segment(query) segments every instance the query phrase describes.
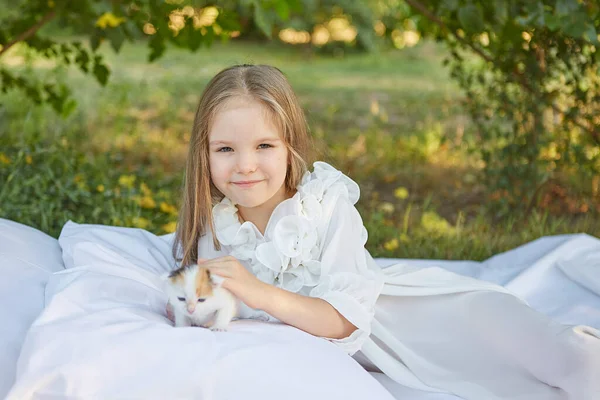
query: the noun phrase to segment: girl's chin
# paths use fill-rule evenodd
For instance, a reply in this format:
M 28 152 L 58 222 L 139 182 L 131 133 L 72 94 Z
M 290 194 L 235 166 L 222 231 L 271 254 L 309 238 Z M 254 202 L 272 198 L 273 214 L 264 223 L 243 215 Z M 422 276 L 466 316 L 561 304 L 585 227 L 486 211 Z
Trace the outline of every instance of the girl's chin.
M 240 207 L 247 208 L 254 208 L 259 206 L 265 203 L 266 201 L 267 200 L 263 201 L 258 200 L 258 202 L 256 198 L 249 199 L 245 198 L 239 198 L 239 197 L 235 199 L 232 199 L 238 208 Z

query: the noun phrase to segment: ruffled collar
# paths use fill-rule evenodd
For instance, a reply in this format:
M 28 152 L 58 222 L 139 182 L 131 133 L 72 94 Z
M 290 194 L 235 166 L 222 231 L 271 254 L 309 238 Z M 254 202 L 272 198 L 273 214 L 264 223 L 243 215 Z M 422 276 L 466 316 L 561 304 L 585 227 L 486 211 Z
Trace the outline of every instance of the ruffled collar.
M 267 224 L 264 236 L 252 222 L 240 222 L 237 207 L 229 198 L 225 198 L 213 207 L 213 216 L 218 240 L 232 256 L 247 263 L 258 278 L 267 283 L 274 284 L 296 293 L 306 286 L 316 286 L 320 277 L 320 262 L 321 244 L 328 221 L 328 215 L 338 197 L 343 196 L 354 204 L 358 201 L 360 194 L 359 186 L 340 171 L 323 162 L 315 162 L 313 172 L 306 172 L 297 188 L 297 193 L 292 197 L 283 201 L 276 206 Z

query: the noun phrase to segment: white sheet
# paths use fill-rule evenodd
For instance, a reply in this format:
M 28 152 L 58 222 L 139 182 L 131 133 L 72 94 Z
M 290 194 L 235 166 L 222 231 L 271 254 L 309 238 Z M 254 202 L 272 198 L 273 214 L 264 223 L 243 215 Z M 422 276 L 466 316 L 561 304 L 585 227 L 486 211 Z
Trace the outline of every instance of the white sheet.
M 55 239 L 33 228 L 0 218 L 0 399 L 4 397 L 15 380 L 15 367 L 21 346 L 28 328 L 43 308 L 43 294 L 44 286 L 51 273 L 63 269 L 60 247 Z
M 584 324 L 600 329 L 600 239 L 584 234 L 544 237 L 512 250 L 494 256 L 482 262 L 460 261 L 377 259 L 380 265 L 385 266 L 400 262 L 418 266 L 427 266 L 436 265 L 460 274 L 470 276 L 501 285 L 525 300 L 533 308 L 564 324 Z
M 164 282 L 158 277 L 172 267 L 164 256 L 170 251 L 168 243 L 139 230 L 119 230 L 96 226 L 83 226 L 70 223 L 66 225 L 59 239 L 67 269 L 51 277 L 46 288 L 46 308 L 32 326 L 26 338 L 17 367 L 17 380 L 7 399 L 69 398 L 222 399 L 347 399 L 393 399 L 382 385 L 335 345 L 289 326 L 255 321 L 235 321 L 228 332 L 215 332 L 199 328 L 173 328 L 164 315 L 166 297 L 162 290 Z
M 70 270 L 54 276 L 47 291 L 48 307 L 29 332 L 19 363 L 19 380 L 9 398 L 27 399 L 32 389 L 38 388 L 63 394 L 94 390 L 101 385 L 104 394 L 125 394 L 124 390 L 146 392 L 150 398 L 157 398 L 166 381 L 173 383 L 167 390 L 179 390 L 191 380 L 179 366 L 188 364 L 185 370 L 196 375 L 199 393 L 212 394 L 213 398 L 253 398 L 268 399 L 270 395 L 281 397 L 291 370 L 272 367 L 286 364 L 272 349 L 277 348 L 290 358 L 298 358 L 294 374 L 294 382 L 303 382 L 292 389 L 300 398 L 316 397 L 306 389 L 319 387 L 332 398 L 340 398 L 346 388 L 356 398 L 383 399 L 386 395 L 378 384 L 346 357 L 341 357 L 325 342 L 288 327 L 261 324 L 253 321 L 242 321 L 235 324 L 227 340 L 194 327 L 189 334 L 169 328 L 160 313 L 165 302 L 159 295 L 155 274 L 164 271 L 170 262 L 170 235 L 160 238 L 142 230 L 77 224 L 66 224 L 61 239 L 65 264 Z M 400 261 L 419 266 L 437 265 L 455 272 L 501 284 L 527 300 L 531 306 L 564 323 L 589 325 L 600 329 L 600 240 L 586 235 L 567 235 L 544 238 L 491 258 L 485 262 L 379 259 L 380 265 L 389 265 Z M 19 290 L 31 290 L 17 314 L 12 307 L 10 316 L 26 327 L 42 306 L 40 296 L 45 280 L 28 277 L 29 267 L 18 267 L 14 260 L 16 254 L 31 254 L 45 269 L 58 270 L 61 266 L 49 254 L 57 255 L 55 248 L 42 254 L 32 250 L 43 236 L 38 235 L 22 242 L 31 246 L 18 249 L 12 245 L 0 247 L 0 274 L 26 283 Z M 455 396 L 420 392 L 397 385 L 384 375 L 371 373 L 397 399 L 426 400 L 456 400 Z M 0 286 L 0 305 L 16 293 L 8 285 Z M 7 226 L 17 225 L 0 219 L 0 235 L 9 236 Z M 13 376 L 9 365 L 0 363 L 0 376 Z M 345 380 L 337 392 L 326 392 L 338 378 Z M 189 351 L 178 351 L 177 342 L 194 343 Z M 340 367 L 341 375 L 333 374 L 326 367 L 332 363 Z M 14 355 L 21 343 L 9 342 Z M 141 378 L 124 381 L 127 372 Z M 0 329 L 1 344 L 5 344 L 6 333 Z M 173 333 L 177 331 L 177 340 L 164 340 Z M 264 343 L 264 339 L 277 342 L 279 347 Z M 75 330 L 86 332 L 83 336 L 74 334 Z M 46 246 L 54 240 L 45 236 Z M 101 376 L 107 371 L 112 379 Z M 232 385 L 231 376 L 239 377 Z M 149 341 L 160 345 L 148 346 Z M 204 368 L 214 362 L 212 369 Z M 310 385 L 307 381 L 323 384 Z

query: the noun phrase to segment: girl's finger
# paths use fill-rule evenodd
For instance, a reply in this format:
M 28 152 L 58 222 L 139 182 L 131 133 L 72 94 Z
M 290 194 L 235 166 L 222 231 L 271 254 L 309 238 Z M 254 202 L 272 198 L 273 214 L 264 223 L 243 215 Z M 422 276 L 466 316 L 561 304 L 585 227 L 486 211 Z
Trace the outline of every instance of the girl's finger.
M 229 278 L 232 277 L 232 273 L 231 269 L 227 268 L 211 267 L 207 267 L 211 274 L 214 274 L 225 278 Z
M 217 264 L 221 264 L 222 262 L 223 261 L 217 258 L 216 258 L 214 259 L 199 259 L 198 262 L 199 265 L 205 266 Z
M 210 261 L 212 261 L 220 263 L 227 263 L 238 260 L 231 256 L 223 256 L 221 257 L 215 258 Z

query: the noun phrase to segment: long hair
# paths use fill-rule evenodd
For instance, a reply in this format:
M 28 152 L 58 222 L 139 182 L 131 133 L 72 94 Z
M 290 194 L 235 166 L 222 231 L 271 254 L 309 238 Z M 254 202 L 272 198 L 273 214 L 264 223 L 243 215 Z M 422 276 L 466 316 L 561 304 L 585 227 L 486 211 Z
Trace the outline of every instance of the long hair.
M 179 216 L 172 251 L 175 258 L 182 266 L 198 262 L 198 241 L 210 228 L 215 249 L 220 250 L 220 245 L 216 237 L 211 208 L 225 196 L 211 183 L 209 164 L 209 133 L 215 116 L 228 101 L 236 97 L 246 98 L 261 103 L 278 129 L 289 152 L 289 163 L 285 180 L 286 191 L 291 192 L 295 190 L 307 168 L 308 159 L 312 151 L 312 145 L 305 116 L 296 96 L 284 75 L 279 69 L 266 65 L 234 65 L 221 71 L 209 82 L 202 95 L 195 116 L 190 141 L 184 176 Z

